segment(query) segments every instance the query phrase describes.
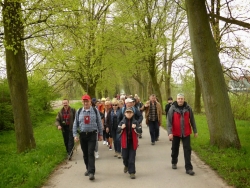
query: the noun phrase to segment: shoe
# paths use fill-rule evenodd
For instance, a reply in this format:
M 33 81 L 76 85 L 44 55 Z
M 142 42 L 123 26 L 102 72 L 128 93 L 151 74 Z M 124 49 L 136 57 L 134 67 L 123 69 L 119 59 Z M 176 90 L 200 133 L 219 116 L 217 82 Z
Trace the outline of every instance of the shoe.
M 106 145 L 109 146 L 109 142 L 106 142 Z
M 98 159 L 99 157 L 99 153 L 97 152 L 95 152 L 95 158 Z
M 72 159 L 72 155 L 68 155 L 68 160 L 70 161 Z
M 172 169 L 177 169 L 177 165 L 176 164 L 172 164 Z
M 157 137 L 155 141 L 159 141 L 159 137 Z
M 140 140 L 142 137 L 142 135 L 139 135 Z
M 117 158 L 120 159 L 121 159 L 121 154 L 119 152 Z
M 135 179 L 135 174 L 131 173 L 130 176 L 131 179 Z
M 193 175 L 196 173 L 192 170 L 188 170 L 187 169 L 186 174 Z
M 128 169 L 129 168 L 125 166 L 124 169 L 124 173 L 127 173 Z
M 118 153 L 116 152 L 115 151 L 114 157 L 118 157 Z
M 106 141 L 103 141 L 103 145 L 107 144 L 106 143 Z
M 87 170 L 84 174 L 85 176 L 89 176 L 89 174 Z
M 94 180 L 95 179 L 94 174 L 90 173 L 89 176 L 89 180 Z
M 112 147 L 110 145 L 109 148 L 110 152 L 112 149 Z
M 155 142 L 152 142 L 151 145 L 155 145 Z

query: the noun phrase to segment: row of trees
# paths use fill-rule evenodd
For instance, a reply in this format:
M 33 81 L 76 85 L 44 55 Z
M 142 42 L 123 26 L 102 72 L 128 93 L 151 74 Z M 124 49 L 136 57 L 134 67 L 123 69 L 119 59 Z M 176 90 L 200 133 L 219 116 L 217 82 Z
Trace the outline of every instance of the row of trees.
M 54 1 L 19 1 L 3 0 L 2 4 L 2 22 L 4 29 L 3 33 L 5 49 L 7 74 L 10 90 L 16 131 L 18 151 L 21 152 L 29 148 L 35 147 L 35 141 L 33 137 L 28 105 L 27 90 L 28 90 L 27 73 L 31 74 L 34 70 L 39 70 L 55 89 L 60 89 L 66 85 L 77 84 L 92 96 L 102 97 L 106 95 L 119 93 L 122 87 L 127 93 L 139 93 L 144 100 L 149 94 L 154 92 L 158 97 L 161 104 L 163 100 L 162 93 L 166 93 L 166 97 L 171 96 L 171 82 L 173 78 L 172 72 L 177 66 L 177 62 L 184 62 L 184 69 L 189 66 L 196 77 L 195 110 L 200 112 L 201 104 L 200 100 L 202 93 L 211 136 L 211 144 L 226 147 L 233 146 L 239 148 L 240 146 L 227 92 L 223 71 L 232 75 L 230 67 L 222 66 L 219 57 L 219 52 L 225 52 L 237 59 L 237 54 L 243 52 L 239 45 L 241 41 L 237 40 L 237 48 L 227 46 L 227 42 L 222 39 L 224 35 L 229 33 L 232 24 L 237 24 L 247 28 L 248 24 L 242 21 L 236 23 L 230 11 L 231 7 L 229 2 L 222 3 L 218 0 L 207 2 L 203 0 L 197 2 L 193 0 L 180 1 L 136 0 L 92 0 L 80 1 L 76 0 Z M 223 7 L 227 7 L 229 17 L 224 17 L 220 14 Z M 221 31 L 219 20 L 223 20 L 225 24 Z M 20 106 L 18 101 L 23 101 L 24 105 Z M 164 92 L 159 88 L 164 87 Z M 19 96 L 15 95 L 18 90 Z M 209 21 L 212 27 L 211 32 Z

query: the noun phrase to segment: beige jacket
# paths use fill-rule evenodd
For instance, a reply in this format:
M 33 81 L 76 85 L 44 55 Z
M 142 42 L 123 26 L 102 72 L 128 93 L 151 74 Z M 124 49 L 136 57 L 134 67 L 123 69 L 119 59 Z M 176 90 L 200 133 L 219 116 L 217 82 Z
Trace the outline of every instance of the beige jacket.
M 162 110 L 161 106 L 159 102 L 156 102 L 157 113 L 159 124 L 160 127 L 162 124 Z M 145 111 L 146 124 L 148 124 L 149 112 L 150 107 L 149 104 L 150 106 L 150 101 L 147 101 L 144 106 L 140 109 L 142 110 L 146 110 Z M 147 108 L 145 105 L 148 105 Z

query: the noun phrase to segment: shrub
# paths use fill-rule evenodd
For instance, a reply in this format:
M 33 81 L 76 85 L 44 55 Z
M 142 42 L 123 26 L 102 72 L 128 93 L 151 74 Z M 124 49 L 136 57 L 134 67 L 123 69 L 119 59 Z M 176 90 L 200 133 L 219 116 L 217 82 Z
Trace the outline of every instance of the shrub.
M 237 119 L 242 120 L 250 120 L 250 97 L 249 93 L 241 93 L 236 95 L 234 94 L 229 94 L 231 104 L 234 117 Z

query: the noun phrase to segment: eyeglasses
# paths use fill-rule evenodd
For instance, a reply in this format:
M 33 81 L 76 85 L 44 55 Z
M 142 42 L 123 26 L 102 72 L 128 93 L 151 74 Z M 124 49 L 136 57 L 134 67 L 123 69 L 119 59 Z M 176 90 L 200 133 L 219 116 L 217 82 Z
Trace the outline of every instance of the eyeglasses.
M 117 104 L 113 104 L 112 106 L 119 106 Z

